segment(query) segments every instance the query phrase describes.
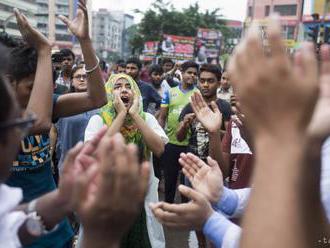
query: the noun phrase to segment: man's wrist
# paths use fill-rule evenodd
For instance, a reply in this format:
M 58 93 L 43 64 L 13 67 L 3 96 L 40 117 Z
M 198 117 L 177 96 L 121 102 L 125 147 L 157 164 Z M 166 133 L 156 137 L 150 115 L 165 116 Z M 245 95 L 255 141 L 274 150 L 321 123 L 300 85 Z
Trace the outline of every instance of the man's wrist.
M 86 37 L 78 37 L 79 42 L 81 45 L 86 44 L 92 43 L 91 37 L 89 35 Z
M 51 56 L 51 51 L 52 49 L 50 45 L 43 45 L 37 48 L 38 56 Z

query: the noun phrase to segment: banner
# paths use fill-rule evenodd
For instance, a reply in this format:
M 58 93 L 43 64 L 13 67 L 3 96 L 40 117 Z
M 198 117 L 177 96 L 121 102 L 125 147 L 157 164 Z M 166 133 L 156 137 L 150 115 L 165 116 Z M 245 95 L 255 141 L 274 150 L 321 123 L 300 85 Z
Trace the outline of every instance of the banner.
M 193 59 L 194 49 L 195 38 L 193 37 L 178 36 L 172 35 L 165 35 L 164 34 L 163 39 L 159 45 L 160 45 L 160 49 L 162 56 L 176 60 L 191 60 Z
M 156 58 L 159 42 L 157 41 L 148 41 L 144 43 L 144 48 L 143 52 L 144 60 L 152 60 L 155 56 Z
M 221 45 L 221 41 L 222 35 L 220 31 L 209 29 L 204 29 L 200 28 L 198 30 L 195 49 L 195 54 L 196 60 L 200 63 L 204 63 L 209 62 L 207 63 L 215 62 L 215 60 L 218 64 L 220 53 Z

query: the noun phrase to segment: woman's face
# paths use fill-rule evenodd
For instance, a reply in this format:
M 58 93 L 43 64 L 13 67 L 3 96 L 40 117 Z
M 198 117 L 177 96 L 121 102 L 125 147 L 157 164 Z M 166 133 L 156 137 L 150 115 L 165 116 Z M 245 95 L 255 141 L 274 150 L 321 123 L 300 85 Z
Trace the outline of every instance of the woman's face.
M 87 91 L 87 75 L 84 69 L 78 69 L 74 74 L 72 80 L 72 84 L 76 92 L 83 92 Z
M 114 85 L 114 94 L 118 94 L 126 107 L 126 108 L 130 108 L 132 106 L 133 100 L 133 96 L 134 96 L 132 88 L 130 83 L 125 78 L 121 78 L 117 80 Z

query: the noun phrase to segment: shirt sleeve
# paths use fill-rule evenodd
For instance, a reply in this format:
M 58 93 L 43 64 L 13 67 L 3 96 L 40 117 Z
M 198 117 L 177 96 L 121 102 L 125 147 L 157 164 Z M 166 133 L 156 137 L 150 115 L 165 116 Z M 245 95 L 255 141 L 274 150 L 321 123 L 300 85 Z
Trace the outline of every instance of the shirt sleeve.
M 217 248 L 238 248 L 240 239 L 241 231 L 240 227 L 239 227 L 233 223 L 220 213 L 214 212 L 207 220 L 203 227 L 203 232 L 207 239 L 211 241 L 215 246 Z
M 241 217 L 247 205 L 248 200 L 250 196 L 250 193 L 251 189 L 249 188 L 239 189 L 235 190 L 224 187 L 224 189 L 221 197 L 217 203 L 213 205 L 214 209 L 217 211 L 219 211 L 226 216 L 230 218 L 237 218 Z
M 231 117 L 231 111 L 230 104 L 228 102 L 224 101 L 222 101 L 221 104 L 222 105 L 221 110 L 223 117 L 224 121 L 229 121 Z
M 168 107 L 168 106 L 170 102 L 170 94 L 169 90 L 168 90 L 164 92 L 161 103 L 161 107 Z
M 163 129 L 159 124 L 155 117 L 152 115 L 148 113 L 146 113 L 146 122 L 149 127 L 158 135 L 159 135 L 162 140 L 165 143 L 163 144 L 167 144 L 169 140 Z
M 86 142 L 94 138 L 98 131 L 105 125 L 103 122 L 102 118 L 98 115 L 93 115 L 89 121 L 87 126 L 85 130 L 84 141 Z

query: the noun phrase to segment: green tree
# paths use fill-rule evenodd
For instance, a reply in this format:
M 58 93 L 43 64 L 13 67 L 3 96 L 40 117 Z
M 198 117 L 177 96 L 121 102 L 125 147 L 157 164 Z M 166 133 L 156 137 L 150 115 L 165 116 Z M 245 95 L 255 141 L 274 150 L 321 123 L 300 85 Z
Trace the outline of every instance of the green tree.
M 203 12 L 201 10 L 199 4 L 196 3 L 179 11 L 169 2 L 165 2 L 162 0 L 155 0 L 149 9 L 144 12 L 137 10 L 135 11 L 143 15 L 141 22 L 135 26 L 135 32 L 130 41 L 133 50 L 137 52 L 141 52 L 143 48 L 143 43 L 146 41 L 151 41 L 160 40 L 163 34 L 168 34 L 186 36 L 196 36 L 198 28 L 207 28 L 219 30 L 224 34 L 228 33 L 228 29 L 225 25 L 225 21 L 221 18 L 220 9 L 216 9 L 211 11 L 207 10 Z

